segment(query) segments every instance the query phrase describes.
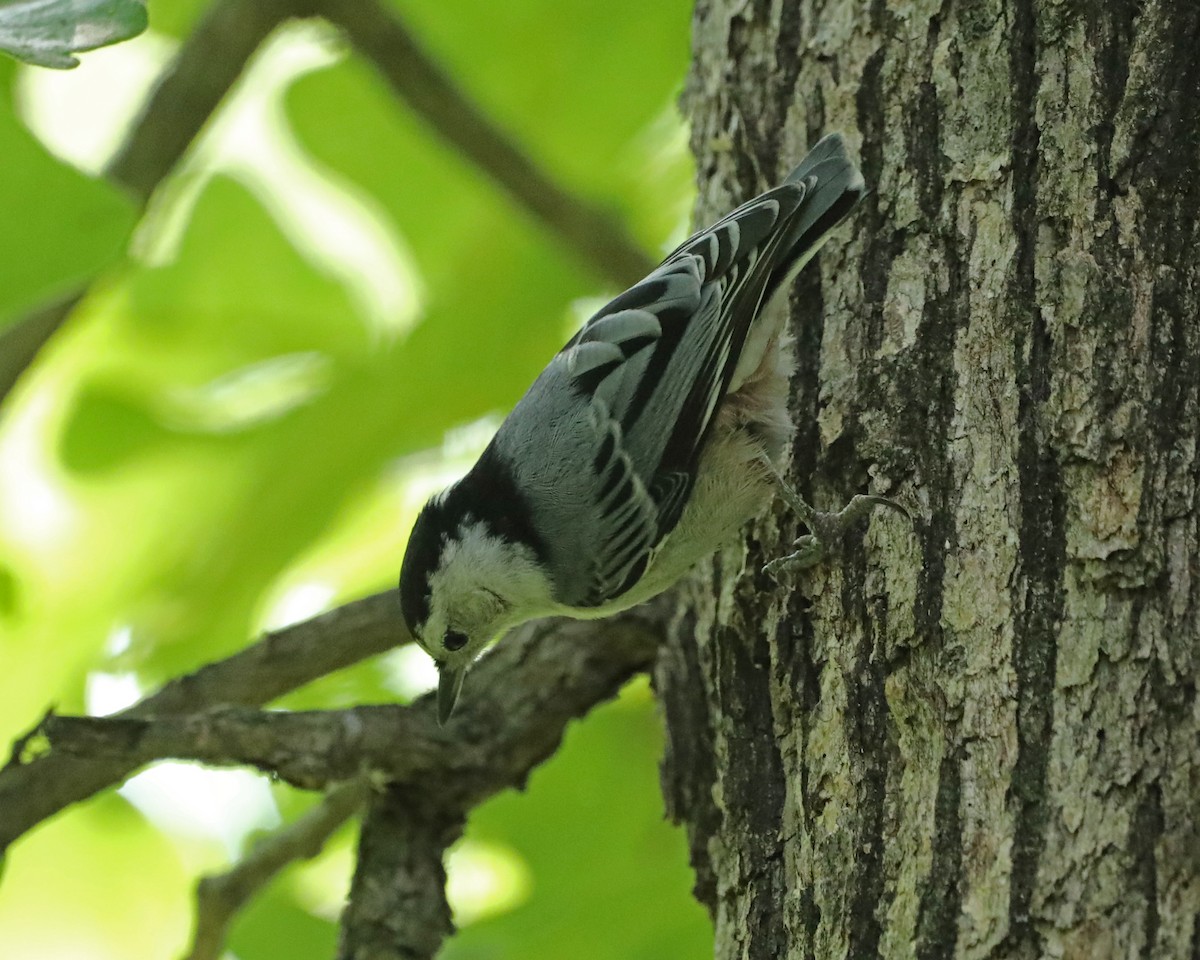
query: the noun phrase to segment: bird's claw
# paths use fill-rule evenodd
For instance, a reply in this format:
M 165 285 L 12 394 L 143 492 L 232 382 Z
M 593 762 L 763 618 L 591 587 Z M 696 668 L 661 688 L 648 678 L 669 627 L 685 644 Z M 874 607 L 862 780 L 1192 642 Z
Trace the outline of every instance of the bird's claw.
M 795 540 L 793 546 L 797 548 L 793 553 L 770 561 L 763 568 L 766 573 L 778 581 L 783 575 L 810 568 L 823 560 L 831 548 L 840 542 L 849 528 L 876 507 L 882 506 L 896 510 L 907 519 L 911 519 L 909 511 L 897 502 L 883 497 L 871 495 L 856 495 L 837 513 L 819 513 L 800 497 L 780 476 L 776 474 L 782 496 L 811 532 Z
M 807 569 L 819 563 L 825 554 L 824 544 L 814 535 L 805 535 L 794 541 L 793 546 L 797 548 L 794 553 L 773 559 L 764 565 L 763 570 L 778 582 L 782 582 L 786 575 L 801 570 Z

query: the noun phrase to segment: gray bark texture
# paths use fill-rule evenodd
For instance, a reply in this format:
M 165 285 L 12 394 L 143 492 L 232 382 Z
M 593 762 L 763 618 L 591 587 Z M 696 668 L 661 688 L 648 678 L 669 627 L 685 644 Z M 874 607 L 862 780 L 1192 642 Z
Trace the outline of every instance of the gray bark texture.
M 715 917 L 717 958 L 1137 958 L 1200 959 L 1200 502 L 1200 249 L 1200 6 L 1193 1 L 895 0 L 700 0 L 695 17 L 695 61 L 686 95 L 701 185 L 700 222 L 778 181 L 823 131 L 841 130 L 859 154 L 871 194 L 789 296 L 796 342 L 794 483 L 820 509 L 835 509 L 858 491 L 895 496 L 915 511 L 914 524 L 880 510 L 834 560 L 781 589 L 759 571 L 801 531 L 781 507 L 692 582 L 654 676 L 669 727 L 662 779 L 670 813 L 688 827 L 699 896 Z

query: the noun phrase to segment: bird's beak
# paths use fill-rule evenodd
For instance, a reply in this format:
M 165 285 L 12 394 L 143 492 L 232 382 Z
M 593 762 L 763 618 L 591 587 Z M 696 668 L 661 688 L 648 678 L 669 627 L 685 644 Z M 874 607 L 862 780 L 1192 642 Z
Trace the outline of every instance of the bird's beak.
M 455 667 L 448 665 L 441 665 L 440 670 L 437 699 L 439 724 L 444 726 L 452 714 L 461 690 L 467 667 Z

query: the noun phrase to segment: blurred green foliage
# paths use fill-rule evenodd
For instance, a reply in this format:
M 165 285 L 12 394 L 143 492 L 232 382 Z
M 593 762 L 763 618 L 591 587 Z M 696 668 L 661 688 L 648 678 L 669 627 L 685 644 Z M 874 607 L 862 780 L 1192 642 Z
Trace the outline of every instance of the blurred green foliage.
M 36 305 L 65 292 L 120 259 L 135 221 L 134 207 L 115 188 L 87 177 L 49 155 L 19 121 L 10 96 L 0 97 L 0 142 L 3 146 L 3 165 L 0 177 L 0 210 L 5 211 L 8 229 L 0 229 L 0 263 L 4 264 L 0 289 L 0 330 Z M 0 89 L 10 89 L 16 65 L 0 60 Z M 39 199 L 47 205 L 46 209 L 34 204 Z
M 36 69 L 0 65 L 0 330 L 35 306 L 85 283 L 89 292 L 0 409 L 0 732 L 9 741 L 30 727 L 51 702 L 64 711 L 113 709 L 166 679 L 242 647 L 260 631 L 394 583 L 408 527 L 427 492 L 463 468 L 596 297 L 616 292 L 413 117 L 364 63 L 311 23 L 278 35 L 143 216 L 113 188 L 62 161 L 30 131 L 92 170 L 103 164 L 67 150 L 75 130 L 132 96 L 126 64 L 186 41 L 205 3 L 153 4 L 150 36 L 87 56 L 47 111 Z M 708 954 L 710 928 L 691 896 L 683 837 L 662 823 L 655 768 L 660 736 L 648 692 L 639 686 L 573 728 L 561 753 L 533 776 L 528 793 L 503 795 L 476 813 L 450 879 L 463 930 L 447 957 L 675 958 Z M 619 214 L 652 257 L 676 238 L 688 211 L 691 173 L 673 103 L 688 63 L 688 2 L 520 0 L 505 4 L 411 0 L 394 7 L 464 87 L 560 182 Z M 0 938 L 6 956 L 171 958 L 186 947 L 194 878 L 229 864 L 252 830 L 297 817 L 314 799 L 243 775 L 241 792 L 200 797 L 207 817 L 189 813 L 166 772 L 65 813 L 12 849 L 0 885 Z M 231 946 L 240 959 L 329 956 L 352 859 L 354 831 L 345 829 L 317 862 L 287 870 L 238 922 Z M 352 668 L 287 697 L 285 706 L 326 707 L 399 698 L 414 690 L 413 657 L 403 653 Z

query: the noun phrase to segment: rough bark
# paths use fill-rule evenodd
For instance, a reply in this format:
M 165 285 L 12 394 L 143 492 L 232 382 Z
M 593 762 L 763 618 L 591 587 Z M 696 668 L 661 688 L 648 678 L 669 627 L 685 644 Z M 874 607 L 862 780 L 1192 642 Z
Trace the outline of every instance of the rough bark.
M 364 821 L 353 885 L 341 926 L 337 960 L 422 960 L 433 957 L 454 929 L 445 893 L 446 877 L 443 861 L 446 849 L 462 834 L 461 816 L 435 807 L 422 793 L 394 786 L 375 799 Z
M 790 296 L 796 342 L 794 482 L 827 510 L 864 489 L 901 498 L 919 513 L 913 527 L 880 513 L 839 559 L 781 590 L 758 571 L 799 532 L 780 510 L 694 581 L 684 622 L 655 671 L 669 727 L 662 781 L 672 815 L 688 824 L 699 896 L 715 916 L 718 958 L 1200 958 L 1200 550 L 1197 437 L 1200 432 L 1200 180 L 1200 6 L 1183 0 L 1095 3 L 988 0 L 984 3 L 701 0 L 695 18 L 695 62 L 686 98 L 701 183 L 701 221 L 778 180 L 822 131 L 841 129 L 858 146 L 871 195 Z

